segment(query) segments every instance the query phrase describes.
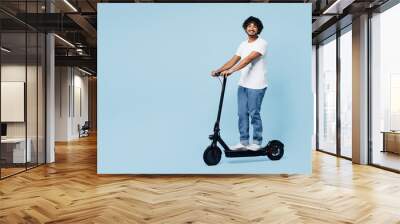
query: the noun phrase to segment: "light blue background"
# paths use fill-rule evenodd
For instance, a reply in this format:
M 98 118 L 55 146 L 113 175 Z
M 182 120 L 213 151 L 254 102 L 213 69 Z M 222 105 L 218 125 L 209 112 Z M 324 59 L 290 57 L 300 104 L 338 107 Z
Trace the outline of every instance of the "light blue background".
M 103 174 L 236 174 L 251 173 L 255 174 L 278 173 L 311 173 L 311 138 L 313 127 L 313 101 L 311 87 L 311 4 L 150 4 L 145 4 L 99 4 L 98 23 L 98 173 Z M 233 56 L 239 44 L 247 37 L 241 26 L 244 20 L 251 15 L 261 19 L 264 25 L 264 29 L 260 36 L 268 42 L 267 64 L 269 85 L 262 105 L 262 116 L 264 127 L 264 144 L 270 139 L 278 139 L 285 143 L 285 156 L 279 161 L 270 161 L 267 157 L 223 158 L 217 166 L 207 166 L 203 161 L 203 152 L 210 143 L 208 136 L 212 131 L 216 116 L 221 85 L 219 81 L 209 75 L 211 70 L 216 69 Z M 228 145 L 236 144 L 239 140 L 237 125 L 237 83 L 240 75 L 239 71 L 228 79 L 221 122 L 221 134 Z

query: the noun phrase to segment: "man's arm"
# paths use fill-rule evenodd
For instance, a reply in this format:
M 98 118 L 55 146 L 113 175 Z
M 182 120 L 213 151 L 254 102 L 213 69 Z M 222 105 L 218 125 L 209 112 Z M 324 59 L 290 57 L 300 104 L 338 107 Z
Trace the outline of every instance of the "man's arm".
M 252 51 L 250 54 L 241 61 L 240 62 L 239 64 L 233 67 L 232 66 L 229 70 L 225 70 L 220 74 L 228 76 L 233 73 L 239 70 L 240 70 L 246 66 L 254 60 L 261 56 L 262 56 L 262 54 L 256 51 Z
M 234 55 L 232 58 L 221 67 L 218 69 L 214 71 L 212 75 L 216 75 L 214 74 L 219 73 L 223 71 L 227 70 L 231 68 L 240 61 L 241 57 L 237 55 Z

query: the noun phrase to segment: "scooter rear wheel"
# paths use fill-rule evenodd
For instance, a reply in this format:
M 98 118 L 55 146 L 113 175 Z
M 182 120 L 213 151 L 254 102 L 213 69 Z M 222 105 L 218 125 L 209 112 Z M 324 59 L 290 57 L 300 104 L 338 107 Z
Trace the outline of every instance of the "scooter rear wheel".
M 222 151 L 220 150 L 218 146 L 214 146 L 214 147 L 211 145 L 207 147 L 203 154 L 203 159 L 205 163 L 209 166 L 216 165 L 220 162 L 221 158 Z
M 279 160 L 283 157 L 284 153 L 284 144 L 278 140 L 271 140 L 266 147 L 267 149 L 267 155 L 270 160 Z

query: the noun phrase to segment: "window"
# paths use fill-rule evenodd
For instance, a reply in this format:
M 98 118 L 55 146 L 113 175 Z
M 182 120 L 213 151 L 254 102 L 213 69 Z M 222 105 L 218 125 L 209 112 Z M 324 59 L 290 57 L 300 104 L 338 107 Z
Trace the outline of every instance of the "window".
M 340 154 L 345 157 L 352 158 L 352 38 L 351 25 L 348 29 L 343 31 L 340 37 L 340 123 L 340 144 L 341 142 L 340 150 Z
M 46 56 L 45 47 L 46 42 L 45 38 L 45 34 L 16 20 L 8 15 L 0 12 L 0 16 L 3 21 L 0 25 L 0 43 L 1 47 L 0 68 L 0 79 L 1 101 L 0 110 L 2 115 L 1 120 L 2 137 L 0 147 L 0 178 L 4 178 L 11 175 L 18 173 L 45 163 L 45 60 Z M 44 13 L 42 6 L 46 1 L 35 1 L 31 2 L 19 1 L 20 2 L 11 1 L 5 2 L 1 1 L 0 6 L 8 6 L 16 11 L 16 13 Z
M 400 132 L 395 132 L 400 130 L 400 65 L 399 61 L 400 55 L 400 34 L 398 31 L 398 24 L 400 24 L 400 5 L 397 5 L 381 13 L 373 15 L 371 20 L 372 44 L 371 54 L 372 61 L 371 84 L 371 123 L 372 156 L 371 154 L 373 164 L 397 170 L 400 170 Z
M 336 153 L 336 41 L 334 36 L 321 45 L 319 45 L 318 52 L 318 115 L 318 149 L 332 153 Z

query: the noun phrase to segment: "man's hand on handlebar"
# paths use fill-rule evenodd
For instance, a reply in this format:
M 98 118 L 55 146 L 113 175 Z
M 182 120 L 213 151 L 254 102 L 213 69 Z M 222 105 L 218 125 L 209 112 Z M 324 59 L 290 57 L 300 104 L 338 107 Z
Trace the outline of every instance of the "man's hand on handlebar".
M 215 70 L 211 72 L 211 76 L 215 77 L 218 76 L 226 76 L 226 77 L 232 74 L 233 73 L 230 69 L 226 69 L 228 70 L 225 70 L 221 72 L 220 72 L 216 70 Z
M 222 76 L 223 76 L 227 77 L 233 73 L 234 72 L 230 69 L 223 71 L 219 74 Z
M 211 76 L 215 77 L 220 75 L 220 72 L 216 70 L 214 70 L 211 72 Z

